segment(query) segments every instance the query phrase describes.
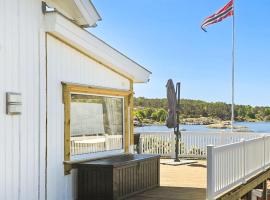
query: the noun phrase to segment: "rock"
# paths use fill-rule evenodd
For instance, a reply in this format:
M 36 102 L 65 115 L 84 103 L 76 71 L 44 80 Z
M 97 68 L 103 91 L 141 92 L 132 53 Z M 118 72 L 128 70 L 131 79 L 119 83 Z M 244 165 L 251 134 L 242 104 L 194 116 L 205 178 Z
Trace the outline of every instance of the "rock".
M 231 122 L 227 121 L 225 121 L 220 123 L 214 124 L 212 124 L 207 126 L 208 128 L 217 129 L 230 129 L 231 127 Z M 234 126 L 233 128 L 235 132 L 252 132 L 247 128 L 249 127 L 243 126 Z
M 181 120 L 181 124 L 190 125 L 207 125 L 219 123 L 222 121 L 216 119 L 205 117 L 200 117 L 198 118 L 185 118 Z

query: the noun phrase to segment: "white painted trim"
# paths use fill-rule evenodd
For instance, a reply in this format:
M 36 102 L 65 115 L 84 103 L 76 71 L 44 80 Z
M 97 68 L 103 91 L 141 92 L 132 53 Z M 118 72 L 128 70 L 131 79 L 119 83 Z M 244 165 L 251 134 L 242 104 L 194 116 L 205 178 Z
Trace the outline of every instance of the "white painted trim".
M 93 5 L 89 0 L 74 0 L 75 3 L 83 16 L 90 27 L 92 26 L 96 26 L 96 22 L 100 20 L 101 20 L 101 18 Z
M 47 32 L 51 34 L 81 51 L 92 58 L 129 78 L 136 83 L 143 83 L 148 82 L 151 72 L 147 70 L 143 67 L 127 57 L 126 56 L 110 46 L 100 39 L 83 29 L 79 27 L 67 19 L 63 16 L 55 12 L 45 13 L 44 24 L 44 28 Z
M 39 122 L 39 171 L 39 200 L 45 200 L 46 198 L 46 133 L 46 98 L 47 100 L 46 91 L 46 67 L 47 69 L 46 62 L 46 35 L 43 29 L 41 27 L 40 32 L 39 55 L 40 59 L 39 74 L 39 113 L 40 117 Z
M 64 0 L 66 1 L 60 0 L 44 0 L 49 6 L 54 8 L 70 19 L 74 20 L 75 23 L 81 26 L 88 27 L 95 27 L 97 22 L 101 20 L 101 18 L 94 6 L 90 0 Z

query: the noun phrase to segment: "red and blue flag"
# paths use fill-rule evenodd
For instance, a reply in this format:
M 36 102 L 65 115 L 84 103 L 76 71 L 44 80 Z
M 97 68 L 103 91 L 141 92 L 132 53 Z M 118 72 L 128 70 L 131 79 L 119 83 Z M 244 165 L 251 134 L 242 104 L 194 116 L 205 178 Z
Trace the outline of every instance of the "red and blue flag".
M 226 18 L 234 15 L 234 0 L 231 0 L 230 2 L 214 14 L 206 18 L 203 22 L 201 26 L 201 27 L 206 33 L 206 27 L 212 24 L 214 24 L 220 22 Z

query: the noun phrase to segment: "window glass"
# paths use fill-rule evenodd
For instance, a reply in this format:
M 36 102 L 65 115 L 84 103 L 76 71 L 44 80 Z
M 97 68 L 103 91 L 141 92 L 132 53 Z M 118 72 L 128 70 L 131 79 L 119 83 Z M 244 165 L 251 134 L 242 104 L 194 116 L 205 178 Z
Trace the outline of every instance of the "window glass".
M 123 130 L 124 126 L 123 121 L 123 98 L 106 96 L 100 96 L 84 94 L 71 94 L 70 124 L 71 136 L 71 156 L 106 151 L 114 150 L 123 149 Z

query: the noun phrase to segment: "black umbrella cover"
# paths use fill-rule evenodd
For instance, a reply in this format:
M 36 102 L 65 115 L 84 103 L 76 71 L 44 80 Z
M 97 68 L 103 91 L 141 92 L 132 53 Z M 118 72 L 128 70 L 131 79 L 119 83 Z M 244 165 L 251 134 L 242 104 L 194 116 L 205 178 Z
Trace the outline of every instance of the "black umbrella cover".
M 166 126 L 169 128 L 175 128 L 177 125 L 177 101 L 175 89 L 174 84 L 172 80 L 173 79 L 169 79 L 166 85 L 167 89 L 167 93 L 168 107 L 168 116 L 166 122 Z

